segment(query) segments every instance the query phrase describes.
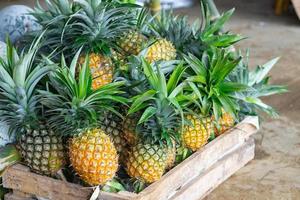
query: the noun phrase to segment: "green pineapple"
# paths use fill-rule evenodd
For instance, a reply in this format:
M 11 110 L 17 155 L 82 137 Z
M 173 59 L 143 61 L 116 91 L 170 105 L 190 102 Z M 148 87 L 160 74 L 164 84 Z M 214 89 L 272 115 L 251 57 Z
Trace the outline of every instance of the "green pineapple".
M 30 167 L 34 171 L 41 174 L 49 175 L 53 175 L 65 165 L 65 157 L 63 145 L 61 137 L 58 137 L 48 126 L 43 117 L 43 113 L 41 107 L 40 97 L 37 93 L 37 85 L 43 77 L 49 73 L 52 69 L 51 65 L 35 64 L 34 63 L 35 56 L 38 50 L 38 43 L 41 38 L 39 38 L 31 47 L 28 52 L 20 56 L 17 54 L 15 49 L 8 42 L 7 57 L 7 61 L 0 60 L 1 81 L 0 85 L 1 91 L 0 102 L 0 111 L 1 115 L 0 120 L 5 122 L 9 125 L 11 133 L 15 133 L 18 139 L 18 148 L 26 165 Z

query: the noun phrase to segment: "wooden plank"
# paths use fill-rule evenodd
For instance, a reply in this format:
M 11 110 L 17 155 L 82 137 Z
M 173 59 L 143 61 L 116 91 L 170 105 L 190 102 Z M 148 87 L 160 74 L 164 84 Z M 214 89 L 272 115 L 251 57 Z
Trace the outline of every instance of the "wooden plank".
M 297 15 L 300 20 L 300 0 L 292 0 L 293 5 L 295 9 Z
M 9 193 L 4 196 L 4 200 L 33 200 L 33 198 L 31 197 L 25 197 L 19 196 L 14 193 Z
M 258 131 L 258 117 L 248 117 L 232 129 L 227 131 L 227 132 L 211 142 L 198 151 L 196 152 L 187 159 L 164 175 L 160 180 L 152 184 L 140 193 L 133 199 L 138 200 L 154 200 L 152 199 L 166 200 L 172 195 L 180 188 L 186 184 L 192 179 L 198 176 L 213 165 L 216 162 L 230 152 L 238 148 L 252 135 Z
M 254 158 L 254 150 L 255 148 L 254 139 L 251 138 L 242 146 L 226 156 L 216 163 L 208 170 L 203 174 L 200 175 L 186 185 L 177 193 L 169 200 L 185 200 L 189 199 L 198 200 L 202 199 L 206 196 L 212 191 L 219 185 L 227 179 L 238 170 L 248 163 L 248 162 Z
M 28 173 L 28 168 L 18 164 L 7 169 L 3 176 L 3 187 L 11 189 L 21 191 L 26 193 L 33 194 L 40 197 L 53 200 L 78 200 L 89 199 L 92 192 L 92 188 L 83 187 L 75 184 L 69 183 L 59 180 L 29 172 Z M 99 199 L 112 200 L 126 200 L 131 199 L 126 195 L 109 193 L 105 192 L 101 192 Z

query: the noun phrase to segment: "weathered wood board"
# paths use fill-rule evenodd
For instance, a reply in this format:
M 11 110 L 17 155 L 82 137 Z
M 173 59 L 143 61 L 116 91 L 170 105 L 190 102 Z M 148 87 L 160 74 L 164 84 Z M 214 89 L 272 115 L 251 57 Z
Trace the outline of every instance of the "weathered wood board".
M 292 0 L 292 3 L 295 9 L 296 13 L 297 14 L 299 19 L 300 19 L 300 0 Z
M 152 184 L 140 193 L 136 194 L 127 192 L 122 192 L 115 194 L 102 192 L 98 200 L 140 200 L 198 200 L 204 197 L 220 184 L 230 177 L 234 173 L 248 162 L 254 158 L 254 140 L 249 137 L 258 131 L 258 117 L 248 117 L 233 128 L 217 138 L 195 153 L 164 175 L 162 179 Z M 19 200 L 23 194 L 23 199 L 30 199 L 35 196 L 53 200 L 82 200 L 89 199 L 92 192 L 92 188 L 86 188 L 75 184 L 69 183 L 29 172 L 27 168 L 21 165 L 16 165 L 11 167 L 4 173 L 3 180 L 4 187 L 13 189 L 13 193 L 6 196 L 6 200 Z

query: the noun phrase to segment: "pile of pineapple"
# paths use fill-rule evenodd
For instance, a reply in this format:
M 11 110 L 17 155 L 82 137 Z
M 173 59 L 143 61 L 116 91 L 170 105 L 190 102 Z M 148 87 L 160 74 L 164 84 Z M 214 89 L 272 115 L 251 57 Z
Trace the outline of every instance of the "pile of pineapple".
M 53 0 L 46 2 L 46 9 L 37 4 L 32 14 L 43 29 L 28 34 L 21 39 L 15 48 L 7 39 L 7 57 L 0 60 L 0 120 L 8 124 L 10 132 L 16 136 L 18 149 L 22 157 L 22 163 L 30 167 L 33 172 L 54 177 L 62 168 L 67 180 L 91 186 L 100 185 L 106 187 L 107 183 L 116 182 L 127 190 L 134 190 L 136 183 L 150 184 L 160 179 L 165 172 L 181 162 L 190 154 L 200 149 L 206 144 L 232 127 L 246 115 L 257 115 L 257 110 L 266 111 L 269 115 L 277 115 L 272 108 L 261 101 L 259 97 L 285 92 L 285 87 L 268 84 L 269 79 L 266 75 L 278 59 L 274 59 L 252 71 L 248 71 L 247 56 L 232 50 L 232 45 L 244 38 L 238 35 L 222 31 L 224 23 L 232 16 L 232 10 L 213 20 L 206 4 L 201 4 L 202 12 L 201 25 L 190 25 L 186 17 L 176 16 L 170 11 L 163 11 L 154 15 L 146 8 L 134 4 L 122 3 L 116 0 Z

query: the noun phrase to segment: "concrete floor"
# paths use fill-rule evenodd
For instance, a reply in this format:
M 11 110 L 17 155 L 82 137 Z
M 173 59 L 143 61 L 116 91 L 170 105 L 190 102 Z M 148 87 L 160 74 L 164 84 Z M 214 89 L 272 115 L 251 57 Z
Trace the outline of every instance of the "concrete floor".
M 266 119 L 263 124 L 260 131 L 255 137 L 257 146 L 255 159 L 239 171 L 207 197 L 206 200 L 300 200 L 300 122 L 300 76 L 300 22 L 294 13 L 285 14 L 282 16 L 274 16 L 272 8 L 273 0 L 215 0 L 221 12 L 235 7 L 236 11 L 227 28 L 233 32 L 240 33 L 249 38 L 241 42 L 238 47 L 242 49 L 251 48 L 251 65 L 261 64 L 274 57 L 281 56 L 281 60 L 277 65 L 272 72 L 272 79 L 273 83 L 287 85 L 290 91 L 289 93 L 274 97 L 264 99 L 269 103 L 278 109 L 281 115 L 278 119 Z M 188 14 L 193 18 L 199 15 L 199 9 L 195 8 L 193 9 L 183 9 L 178 12 Z M 0 7 L 16 2 L 24 4 L 32 4 L 33 0 L 15 1 L 1 0 Z

